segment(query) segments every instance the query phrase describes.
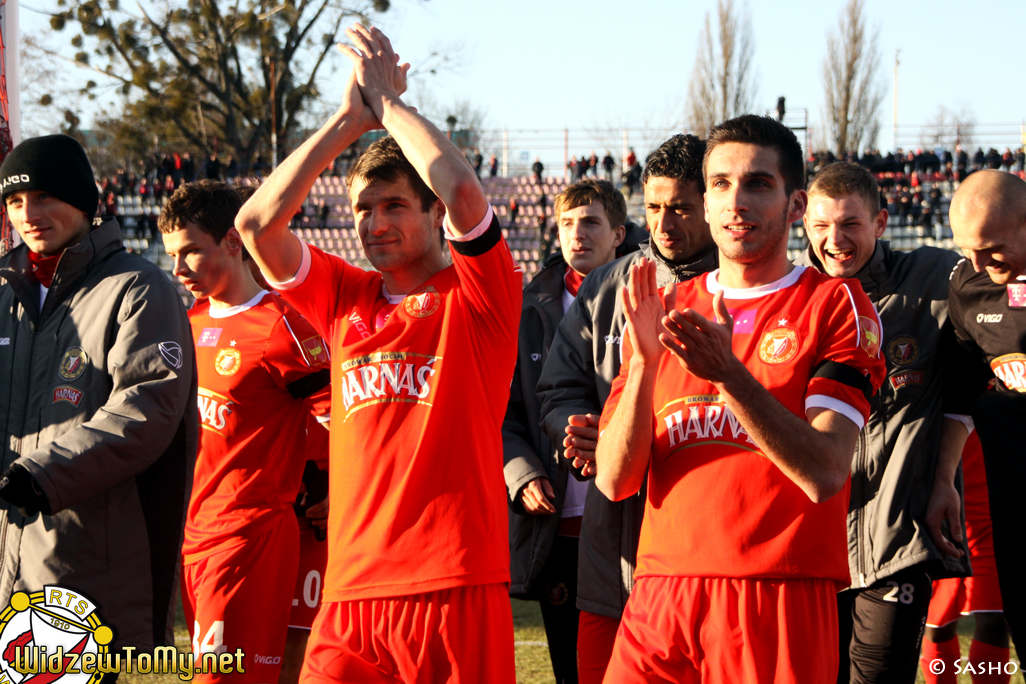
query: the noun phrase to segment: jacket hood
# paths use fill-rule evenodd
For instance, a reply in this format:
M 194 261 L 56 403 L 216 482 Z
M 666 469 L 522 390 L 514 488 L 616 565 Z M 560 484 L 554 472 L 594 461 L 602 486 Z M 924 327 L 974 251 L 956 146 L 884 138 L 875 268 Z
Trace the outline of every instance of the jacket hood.
M 718 250 L 714 244 L 688 261 L 681 263 L 670 261 L 652 246 L 651 240 L 646 240 L 639 247 L 646 257 L 656 263 L 657 269 L 657 282 L 666 283 L 670 281 L 681 282 L 714 270 L 718 267 Z
M 118 221 L 111 216 L 104 219 L 97 219 L 98 223 L 81 241 L 63 252 L 58 263 L 50 290 L 55 299 L 62 299 L 61 290 L 66 291 L 84 277 L 93 263 L 115 251 L 122 249 L 122 235 Z M 25 307 L 30 311 L 37 311 L 35 280 L 32 276 L 28 255 L 29 249 L 24 242 L 0 259 L 0 278 L 7 280 L 23 303 L 31 301 L 34 305 Z

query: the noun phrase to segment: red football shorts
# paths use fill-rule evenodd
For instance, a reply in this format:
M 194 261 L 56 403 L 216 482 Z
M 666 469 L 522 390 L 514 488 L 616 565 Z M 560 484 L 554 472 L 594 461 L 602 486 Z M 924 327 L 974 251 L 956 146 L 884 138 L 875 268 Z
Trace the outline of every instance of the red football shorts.
M 300 528 L 299 545 L 299 563 L 288 626 L 294 628 L 310 630 L 321 603 L 323 580 L 327 559 L 327 541 L 317 541 L 315 530 L 310 527 L 306 518 L 298 518 Z
M 508 589 L 504 583 L 466 586 L 401 597 L 324 603 L 314 621 L 299 684 L 361 684 L 402 682 L 406 684 L 515 684 L 513 624 Z
M 195 674 L 196 682 L 231 682 L 235 684 L 254 682 L 277 682 L 285 644 L 292 588 L 295 584 L 299 547 L 295 516 L 289 509 L 265 534 L 239 545 L 183 566 L 183 605 L 187 624 L 191 629 L 193 653 L 243 651 L 243 673 L 219 674 Z
M 759 684 L 819 684 L 836 681 L 839 662 L 838 645 L 837 581 L 813 579 L 771 580 L 714 578 L 640 577 L 626 607 L 604 682 L 608 684 L 662 683 L 699 684 L 703 682 Z
M 616 636 L 620 623 L 619 619 L 582 611 L 580 611 L 577 646 L 578 658 L 578 684 L 601 684 L 611 656 Z

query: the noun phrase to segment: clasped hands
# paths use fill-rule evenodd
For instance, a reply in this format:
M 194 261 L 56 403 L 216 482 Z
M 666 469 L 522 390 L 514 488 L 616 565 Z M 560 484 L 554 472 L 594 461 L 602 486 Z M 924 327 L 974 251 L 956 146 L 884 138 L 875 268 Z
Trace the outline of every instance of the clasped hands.
M 381 129 L 385 100 L 397 100 L 407 89 L 407 74 L 411 65 L 399 62 L 399 55 L 395 53 L 388 38 L 376 27 L 367 28 L 357 22 L 345 32 L 355 47 L 348 46 L 341 43 L 337 44 L 337 49 L 352 60 L 354 68 L 347 81 L 342 101 L 342 110 L 358 121 L 364 130 Z

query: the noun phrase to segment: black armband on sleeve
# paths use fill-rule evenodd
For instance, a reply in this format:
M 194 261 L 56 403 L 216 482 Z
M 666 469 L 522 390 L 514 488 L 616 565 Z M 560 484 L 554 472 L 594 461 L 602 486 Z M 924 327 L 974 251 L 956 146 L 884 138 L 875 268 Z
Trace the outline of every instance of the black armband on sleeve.
M 868 401 L 873 393 L 872 387 L 869 378 L 850 366 L 842 363 L 827 360 L 818 365 L 814 370 L 813 377 L 820 377 L 834 380 L 858 390 L 862 391 Z
M 327 369 L 322 369 L 292 382 L 287 385 L 286 389 L 294 399 L 303 399 L 308 397 L 330 384 L 330 371 Z
M 466 257 L 475 257 L 486 253 L 499 242 L 502 237 L 501 228 L 497 216 L 493 215 L 492 222 L 488 228 L 481 236 L 469 241 L 462 241 L 450 240 L 449 242 L 451 249 Z

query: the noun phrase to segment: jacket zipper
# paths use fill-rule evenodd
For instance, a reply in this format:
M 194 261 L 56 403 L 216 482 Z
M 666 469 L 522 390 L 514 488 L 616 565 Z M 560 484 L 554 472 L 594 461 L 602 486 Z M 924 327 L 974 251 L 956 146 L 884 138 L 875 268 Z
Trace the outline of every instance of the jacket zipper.
M 865 565 L 865 550 L 863 540 L 863 516 L 860 514 L 856 514 L 856 528 L 858 568 L 859 573 L 858 577 L 859 581 L 859 586 L 866 587 Z M 866 426 L 860 431 L 855 456 L 855 465 L 854 472 L 860 472 L 861 462 L 862 458 L 868 451 L 868 446 L 866 440 Z M 855 500 L 861 502 L 861 490 Z M 853 495 L 857 492 L 853 491 Z

